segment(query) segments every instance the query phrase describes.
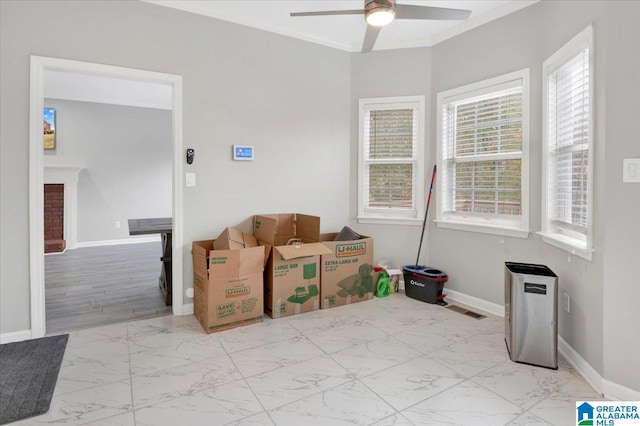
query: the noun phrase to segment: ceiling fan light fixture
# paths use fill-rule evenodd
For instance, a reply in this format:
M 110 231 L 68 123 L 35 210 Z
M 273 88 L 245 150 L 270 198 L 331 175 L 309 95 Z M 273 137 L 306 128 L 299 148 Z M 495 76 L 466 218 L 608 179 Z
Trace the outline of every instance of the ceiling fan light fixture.
M 365 16 L 366 21 L 369 25 L 377 27 L 381 27 L 387 25 L 393 21 L 395 17 L 395 11 L 390 8 L 378 8 L 366 11 Z

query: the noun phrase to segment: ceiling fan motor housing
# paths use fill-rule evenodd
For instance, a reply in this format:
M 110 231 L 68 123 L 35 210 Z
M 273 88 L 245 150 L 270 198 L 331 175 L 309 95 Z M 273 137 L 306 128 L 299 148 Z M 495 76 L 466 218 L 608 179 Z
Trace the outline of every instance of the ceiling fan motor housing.
M 376 9 L 395 9 L 395 0 L 365 0 L 365 14 L 369 13 Z
M 395 14 L 395 0 L 365 0 L 365 5 L 364 16 L 367 23 L 375 27 L 382 27 L 393 21 Z

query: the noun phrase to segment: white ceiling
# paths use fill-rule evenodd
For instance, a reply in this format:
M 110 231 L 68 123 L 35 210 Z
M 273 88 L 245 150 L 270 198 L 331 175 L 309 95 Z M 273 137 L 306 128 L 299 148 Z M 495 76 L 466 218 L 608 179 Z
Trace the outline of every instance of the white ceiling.
M 261 0 L 142 0 L 147 2 L 208 16 L 297 38 L 351 52 L 360 52 L 366 27 L 363 15 L 305 17 L 290 17 L 289 12 L 362 9 L 364 0 L 289 0 L 283 1 Z M 397 20 L 382 30 L 373 50 L 411 47 L 429 46 L 535 3 L 540 0 L 465 0 L 426 1 L 396 0 L 400 4 L 422 5 L 473 10 L 470 18 L 464 22 L 452 21 Z M 46 71 L 45 76 L 45 97 L 50 98 L 164 109 L 172 109 L 172 87 L 164 85 L 97 76 L 53 71 Z
M 147 2 L 211 17 L 297 38 L 346 51 L 357 52 L 361 50 L 366 27 L 363 15 L 320 16 L 308 17 L 289 17 L 290 12 L 363 9 L 364 0 L 288 0 L 282 1 L 258 0 L 141 0 Z M 427 46 L 431 46 L 449 38 L 538 2 L 540 0 L 451 0 L 429 1 L 397 0 L 397 4 L 406 4 L 472 10 L 470 18 L 466 21 L 396 20 L 382 30 L 375 45 L 374 50 Z

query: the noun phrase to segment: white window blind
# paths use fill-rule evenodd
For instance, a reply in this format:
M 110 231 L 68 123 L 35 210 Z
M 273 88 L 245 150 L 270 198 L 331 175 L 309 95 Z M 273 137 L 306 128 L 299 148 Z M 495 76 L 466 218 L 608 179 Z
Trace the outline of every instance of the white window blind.
M 544 67 L 546 88 L 545 92 L 545 187 L 543 188 L 546 207 L 543 211 L 543 236 L 551 238 L 565 244 L 565 248 L 573 250 L 580 249 L 585 256 L 590 259 L 591 209 L 591 181 L 592 111 L 591 95 L 592 91 L 591 56 L 590 40 L 593 34 L 590 26 L 545 62 Z
M 577 233 L 576 237 L 586 241 L 587 222 L 588 182 L 589 124 L 589 52 L 585 49 L 549 76 L 549 164 L 549 194 L 549 219 L 557 228 L 571 234 Z
M 365 163 L 368 170 L 366 183 L 368 198 L 367 204 L 369 208 L 384 208 L 415 209 L 415 203 L 413 191 L 414 181 L 414 165 L 416 157 L 416 128 L 415 124 L 416 110 L 411 108 L 387 110 L 367 110 L 365 121 L 365 131 L 366 137 L 365 148 L 366 158 Z
M 440 116 L 441 186 L 439 216 L 438 220 L 482 224 L 494 227 L 506 227 L 527 230 L 526 192 L 523 187 L 523 176 L 525 117 L 524 77 L 509 75 L 445 93 L 439 97 Z
M 400 98 L 361 100 L 361 168 L 360 172 L 361 188 L 359 217 L 417 218 L 419 210 L 417 189 L 424 187 L 420 181 L 423 167 L 418 160 L 422 151 L 421 130 L 421 114 L 423 114 L 423 100 L 410 101 L 416 97 Z
M 516 87 L 487 95 L 479 98 L 448 103 L 443 112 L 446 147 L 446 176 L 449 190 L 444 195 L 445 211 L 479 215 L 510 214 L 520 215 L 522 210 L 521 189 L 522 123 L 522 87 Z

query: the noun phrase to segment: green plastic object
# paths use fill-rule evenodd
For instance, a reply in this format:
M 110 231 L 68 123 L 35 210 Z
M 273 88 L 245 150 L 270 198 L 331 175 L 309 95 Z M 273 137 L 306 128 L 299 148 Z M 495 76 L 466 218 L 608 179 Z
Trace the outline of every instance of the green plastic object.
M 376 297 L 381 298 L 389 296 L 390 292 L 390 285 L 389 276 L 386 271 L 382 271 L 379 276 L 377 284 Z
M 303 279 L 312 279 L 316 277 L 316 263 L 310 263 L 312 264 L 307 264 L 303 265 Z
M 311 297 L 319 295 L 318 285 L 312 284 L 308 287 L 309 294 Z

